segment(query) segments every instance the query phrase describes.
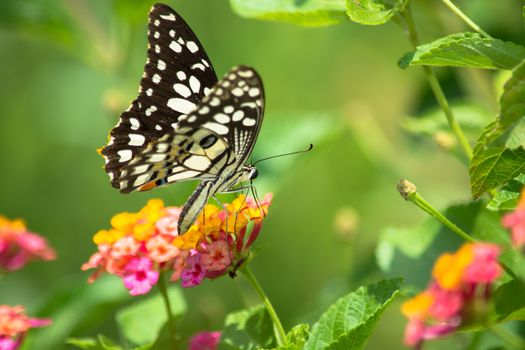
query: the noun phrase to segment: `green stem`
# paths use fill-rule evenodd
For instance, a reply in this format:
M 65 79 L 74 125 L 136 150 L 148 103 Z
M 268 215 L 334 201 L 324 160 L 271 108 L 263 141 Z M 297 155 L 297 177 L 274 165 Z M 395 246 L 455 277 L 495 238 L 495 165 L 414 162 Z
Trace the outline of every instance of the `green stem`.
M 489 328 L 491 332 L 497 336 L 506 343 L 510 347 L 514 349 L 524 350 L 525 348 L 525 342 L 518 336 L 499 325 L 494 325 Z
M 170 330 L 170 335 L 174 345 L 176 344 L 176 329 L 169 297 L 165 280 L 164 272 L 161 272 L 159 278 L 157 286 L 163 299 L 166 311 L 169 330 Z
M 449 0 L 441 0 L 443 3 L 457 15 L 469 26 L 477 32 L 483 36 L 487 38 L 491 38 L 491 36 L 484 31 L 463 12 Z
M 471 242 L 476 241 L 472 237 L 461 229 L 447 218 L 440 212 L 433 207 L 417 192 L 413 194 L 408 196 L 408 200 L 412 202 L 429 214 L 435 218 L 459 236 L 466 241 Z
M 271 303 L 258 282 L 255 277 L 253 273 L 247 264 L 244 264 L 240 269 L 241 273 L 245 276 L 248 281 L 255 290 L 261 300 L 264 304 L 273 322 L 275 335 L 278 346 L 286 345 L 286 334 L 282 325 Z
M 447 99 L 440 84 L 431 67 L 427 66 L 423 66 L 423 68 L 431 89 L 438 103 L 445 114 L 449 125 L 455 135 L 465 154 L 469 160 L 472 158 L 472 149 L 458 122 L 455 118 Z M 409 40 L 415 50 L 419 44 L 418 34 L 412 16 L 410 8 L 408 7 L 401 13 L 406 22 Z
M 416 186 L 407 180 L 400 180 L 397 186 L 399 192 L 404 199 L 413 203 L 439 221 L 455 233 L 468 242 L 475 242 L 477 241 L 468 234 L 453 223 L 440 212 L 427 202 L 417 191 Z M 500 265 L 505 272 L 512 278 L 516 278 L 516 274 L 504 262 L 499 262 Z

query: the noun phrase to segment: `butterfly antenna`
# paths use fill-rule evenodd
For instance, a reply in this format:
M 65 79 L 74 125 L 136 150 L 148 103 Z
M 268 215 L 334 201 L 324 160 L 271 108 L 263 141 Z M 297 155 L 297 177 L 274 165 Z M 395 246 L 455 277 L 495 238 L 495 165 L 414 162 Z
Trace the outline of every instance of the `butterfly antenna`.
M 268 157 L 260 159 L 253 163 L 252 166 L 253 166 L 258 163 L 263 161 L 275 158 L 286 156 L 303 153 L 305 153 L 313 149 L 313 144 L 310 144 L 307 149 L 281 154 Z
M 236 233 L 237 224 L 237 220 L 240 213 L 239 210 L 236 213 L 234 224 L 234 233 L 237 238 L 237 231 Z M 244 197 L 244 199 L 239 208 L 243 209 L 242 208 L 242 207 L 245 203 L 247 198 L 247 193 Z
M 266 216 L 264 211 L 262 209 L 257 191 L 251 180 L 250 182 L 250 188 L 254 197 L 254 199 L 256 203 L 258 209 L 262 214 L 264 219 L 265 215 Z

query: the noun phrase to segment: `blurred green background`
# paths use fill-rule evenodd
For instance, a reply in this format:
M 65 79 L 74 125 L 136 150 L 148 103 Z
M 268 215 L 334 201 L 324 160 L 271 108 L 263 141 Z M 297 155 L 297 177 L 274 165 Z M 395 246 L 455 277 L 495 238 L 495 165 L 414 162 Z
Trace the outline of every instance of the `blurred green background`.
M 166 2 L 186 19 L 200 39 L 220 76 L 237 63 L 255 67 L 264 79 L 267 101 L 265 120 L 253 155 L 254 159 L 300 149 L 314 142 L 314 150 L 304 155 L 273 160 L 260 164 L 259 192 L 275 192 L 274 201 L 258 244 L 267 247 L 254 261 L 252 267 L 286 325 L 315 320 L 332 301 L 362 284 L 383 277 L 375 262 L 374 252 L 379 235 L 388 226 L 412 226 L 424 220 L 425 216 L 400 198 L 394 186 L 401 177 L 411 179 L 432 204 L 442 207 L 470 199 L 467 170 L 459 159 L 441 149 L 430 136 L 413 133 L 407 125 L 435 105 L 420 69 L 402 70 L 395 63 L 410 47 L 401 28 L 392 22 L 379 27 L 364 27 L 349 22 L 326 28 L 306 28 L 290 24 L 243 19 L 233 13 L 226 0 L 174 0 Z M 2 277 L 2 304 L 25 304 L 31 313 L 54 318 L 54 326 L 36 331 L 29 349 L 62 349 L 65 336 L 84 336 L 103 332 L 118 339 L 112 315 L 120 304 L 132 301 L 117 278 L 109 277 L 86 287 L 87 274 L 78 270 L 96 248 L 90 238 L 99 229 L 108 227 L 110 217 L 119 211 L 137 211 L 149 198 L 160 197 L 169 205 L 182 205 L 196 184 L 183 183 L 149 192 L 123 195 L 111 187 L 96 149 L 105 144 L 107 133 L 135 95 L 145 62 L 147 12 L 153 1 L 99 0 L 0 0 L 0 215 L 25 218 L 31 230 L 45 235 L 58 252 L 57 261 L 32 263 L 22 271 Z M 227 313 L 258 301 L 243 279 L 223 278 L 183 291 L 189 307 L 180 330 L 188 336 L 199 329 L 219 329 Z M 492 72 L 439 69 L 439 75 L 451 100 L 476 105 L 487 120 L 496 116 L 498 75 Z M 524 41 L 520 1 L 464 0 L 460 6 L 488 32 L 504 40 Z M 416 1 L 414 10 L 423 43 L 465 28 L 438 1 Z M 403 321 L 396 302 L 385 314 L 367 347 L 371 349 L 402 348 Z M 390 275 L 404 275 L 407 285 L 421 288 L 427 284 L 432 259 L 417 261 L 401 258 Z M 430 258 L 459 242 L 440 236 L 424 257 Z M 463 342 L 460 338 L 429 345 L 437 349 Z

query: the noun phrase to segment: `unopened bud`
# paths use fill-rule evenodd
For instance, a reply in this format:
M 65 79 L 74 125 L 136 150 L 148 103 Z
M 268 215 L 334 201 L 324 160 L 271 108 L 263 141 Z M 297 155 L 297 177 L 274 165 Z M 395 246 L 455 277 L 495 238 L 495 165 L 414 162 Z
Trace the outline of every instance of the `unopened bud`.
M 335 215 L 334 220 L 334 228 L 339 238 L 345 241 L 351 240 L 357 231 L 359 224 L 359 218 L 357 212 L 351 207 L 343 207 L 338 209 Z
M 442 131 L 436 133 L 433 137 L 434 141 L 436 142 L 439 147 L 447 151 L 449 151 L 454 148 L 456 144 L 456 140 L 454 138 L 450 133 Z
M 417 189 L 415 185 L 409 181 L 405 179 L 403 179 L 398 182 L 397 187 L 398 190 L 402 197 L 406 200 L 408 200 L 411 195 L 417 192 Z

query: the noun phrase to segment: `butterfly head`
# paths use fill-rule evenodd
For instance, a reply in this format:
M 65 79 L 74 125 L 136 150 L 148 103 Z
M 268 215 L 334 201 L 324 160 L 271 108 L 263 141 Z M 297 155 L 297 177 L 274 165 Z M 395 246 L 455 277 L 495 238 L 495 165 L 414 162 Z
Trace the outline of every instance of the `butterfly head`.
M 244 165 L 243 168 L 242 173 L 243 171 L 242 180 L 240 181 L 251 181 L 257 178 L 258 174 L 258 171 L 256 167 L 251 165 Z

